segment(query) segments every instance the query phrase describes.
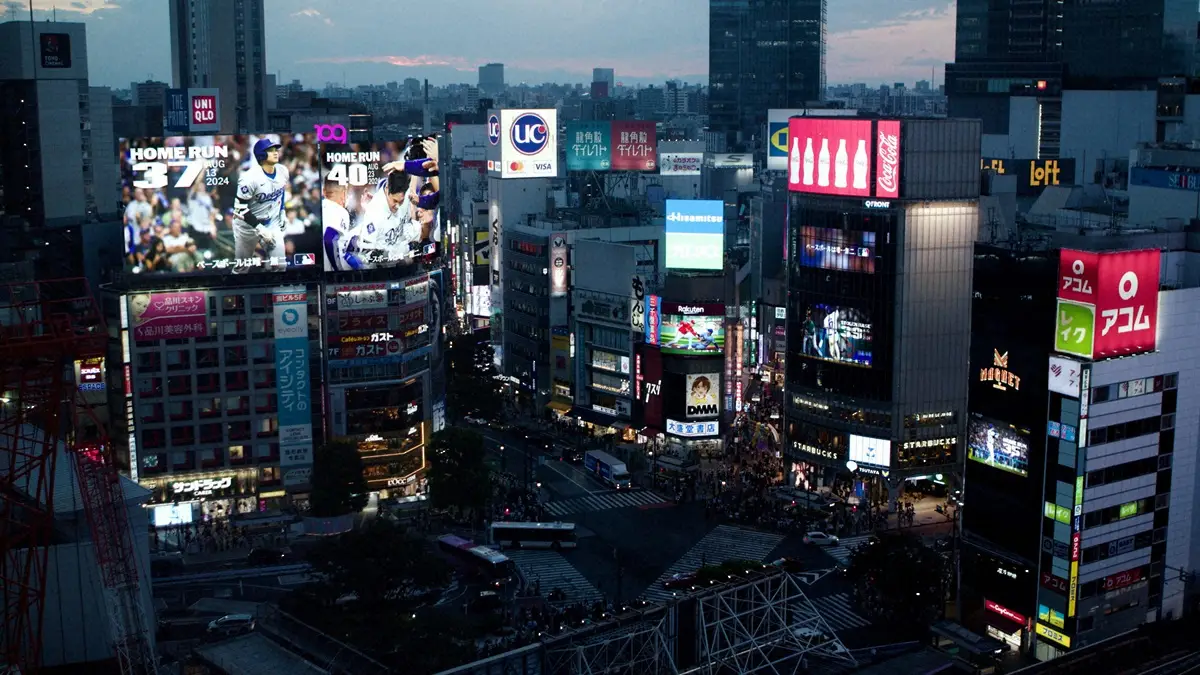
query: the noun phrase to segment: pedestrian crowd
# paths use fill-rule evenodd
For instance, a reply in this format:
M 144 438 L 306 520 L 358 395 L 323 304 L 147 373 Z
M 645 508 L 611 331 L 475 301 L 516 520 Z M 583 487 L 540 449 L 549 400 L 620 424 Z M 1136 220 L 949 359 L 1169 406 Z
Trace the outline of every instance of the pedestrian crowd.
M 541 520 L 542 510 L 537 489 L 527 485 L 514 474 L 505 470 L 491 473 L 492 485 L 492 493 L 489 502 L 488 522 L 506 521 L 515 522 L 537 522 Z

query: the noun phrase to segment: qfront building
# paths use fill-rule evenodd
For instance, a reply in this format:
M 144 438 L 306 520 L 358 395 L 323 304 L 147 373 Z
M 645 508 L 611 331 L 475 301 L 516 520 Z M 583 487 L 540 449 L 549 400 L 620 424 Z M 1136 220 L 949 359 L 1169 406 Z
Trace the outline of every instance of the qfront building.
M 972 248 L 977 226 L 979 186 L 979 129 L 976 120 L 945 120 L 794 117 L 789 120 L 788 186 L 792 192 L 785 256 L 787 262 L 786 443 L 791 482 L 808 490 L 849 482 L 860 499 L 895 502 L 904 478 L 954 473 L 965 429 L 967 364 L 969 356 Z

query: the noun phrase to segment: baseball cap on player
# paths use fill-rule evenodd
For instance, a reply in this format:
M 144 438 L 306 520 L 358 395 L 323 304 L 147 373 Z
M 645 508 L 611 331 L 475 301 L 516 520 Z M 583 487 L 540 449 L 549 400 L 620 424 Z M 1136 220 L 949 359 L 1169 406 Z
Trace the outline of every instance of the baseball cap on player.
M 262 138 L 256 142 L 253 149 L 253 153 L 257 161 L 261 162 L 265 161 L 269 149 L 281 147 L 281 143 L 267 138 Z

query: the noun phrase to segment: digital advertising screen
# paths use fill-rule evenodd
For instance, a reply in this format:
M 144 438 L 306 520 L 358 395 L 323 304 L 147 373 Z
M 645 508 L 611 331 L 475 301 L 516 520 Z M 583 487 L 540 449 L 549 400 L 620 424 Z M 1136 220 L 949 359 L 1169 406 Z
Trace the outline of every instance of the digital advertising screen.
M 724 266 L 724 203 L 719 200 L 669 200 L 665 200 L 666 268 L 688 270 L 721 270 Z
M 802 320 L 801 355 L 813 358 L 840 363 L 871 367 L 873 361 L 872 353 L 873 325 L 869 313 L 863 310 L 819 303 L 808 306 Z
M 970 421 L 968 431 L 968 456 L 972 460 L 988 466 L 1024 477 L 1028 476 L 1029 448 L 1029 433 L 1012 425 L 1002 423 L 974 416 Z
M 657 343 L 664 354 L 692 355 L 706 355 L 723 354 L 725 342 L 724 313 L 724 305 L 669 303 L 661 303 L 661 308 Z
M 134 342 L 153 342 L 164 339 L 204 338 L 209 336 L 210 324 L 208 317 L 207 291 L 180 291 L 164 293 L 137 293 L 128 295 L 130 327 Z
M 800 265 L 807 267 L 874 274 L 875 270 L 875 242 L 876 236 L 874 232 L 853 231 L 834 228 L 823 228 L 808 226 L 801 226 L 799 232 L 798 250 L 797 254 Z
M 658 154 L 657 150 L 656 123 L 652 121 L 612 121 L 611 126 L 611 140 L 612 144 L 611 165 L 612 170 L 645 171 L 654 171 L 657 167 Z
M 840 196 L 861 197 L 872 197 L 870 165 L 873 153 L 872 124 L 870 120 L 806 117 L 789 119 L 788 184 L 790 191 Z
M 571 171 L 608 171 L 612 166 L 612 144 L 611 123 L 607 121 L 570 121 L 566 123 L 565 141 L 567 169 Z
M 434 262 L 440 254 L 441 230 L 438 140 L 433 136 L 412 138 L 406 141 L 365 144 L 321 144 L 322 204 L 324 267 L 325 271 L 344 271 L 402 267 Z
M 119 144 L 125 242 L 125 272 L 146 275 L 234 274 L 284 270 L 317 265 L 321 249 L 320 168 L 316 145 L 302 135 L 261 135 L 199 136 L 122 139 Z
M 706 418 L 719 416 L 720 411 L 719 403 L 721 375 L 718 371 L 713 373 L 691 374 L 686 375 L 686 392 L 685 414 L 688 419 Z
M 887 439 L 880 439 L 851 434 L 849 438 L 849 460 L 862 465 L 881 467 L 890 467 L 891 461 L 891 441 Z

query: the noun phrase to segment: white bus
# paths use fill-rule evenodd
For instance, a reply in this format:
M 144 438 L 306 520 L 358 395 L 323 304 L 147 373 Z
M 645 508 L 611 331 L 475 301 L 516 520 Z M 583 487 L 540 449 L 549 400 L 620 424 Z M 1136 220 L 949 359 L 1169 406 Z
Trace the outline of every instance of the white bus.
M 575 523 L 553 522 L 493 522 L 489 530 L 489 543 L 502 548 L 549 548 L 555 550 L 577 547 L 575 527 Z

